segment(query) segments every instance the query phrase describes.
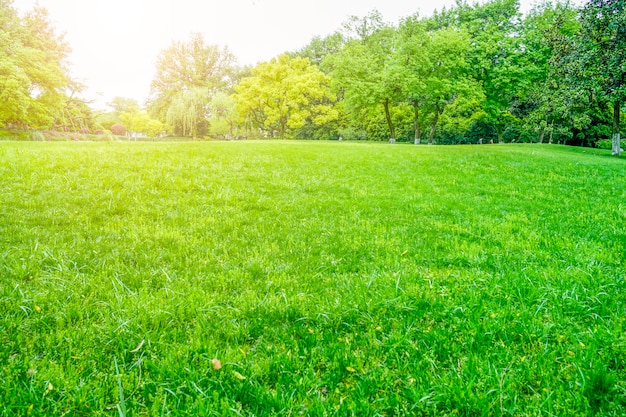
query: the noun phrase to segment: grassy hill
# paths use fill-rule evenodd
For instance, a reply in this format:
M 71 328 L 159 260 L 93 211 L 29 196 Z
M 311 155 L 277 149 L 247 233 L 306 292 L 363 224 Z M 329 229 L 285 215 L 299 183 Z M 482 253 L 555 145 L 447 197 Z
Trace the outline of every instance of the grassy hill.
M 626 163 L 604 151 L 554 146 L 525 145 L 440 147 L 347 143 L 264 142 L 211 143 L 34 143 L 0 142 L 0 415 L 138 416 L 283 415 L 433 415 L 625 415 L 626 404 Z

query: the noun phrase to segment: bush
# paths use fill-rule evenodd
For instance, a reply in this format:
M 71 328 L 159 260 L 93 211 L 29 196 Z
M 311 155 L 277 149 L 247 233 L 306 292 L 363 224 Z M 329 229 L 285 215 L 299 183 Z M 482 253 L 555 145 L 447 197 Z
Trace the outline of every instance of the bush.
M 40 131 L 31 131 L 29 135 L 30 136 L 30 140 L 35 141 L 45 141 L 46 139 L 45 134 Z
M 90 134 L 91 132 L 89 128 L 81 128 L 78 132 L 82 134 Z
M 599 140 L 595 142 L 595 146 L 600 149 L 612 150 L 612 140 L 610 139 L 602 139 L 604 140 Z M 620 146 L 622 149 L 626 149 L 626 139 L 622 139 L 621 142 Z
M 116 124 L 110 127 L 112 128 L 110 129 L 113 134 L 119 136 L 125 136 L 127 132 L 127 128 L 123 125 L 119 124 Z

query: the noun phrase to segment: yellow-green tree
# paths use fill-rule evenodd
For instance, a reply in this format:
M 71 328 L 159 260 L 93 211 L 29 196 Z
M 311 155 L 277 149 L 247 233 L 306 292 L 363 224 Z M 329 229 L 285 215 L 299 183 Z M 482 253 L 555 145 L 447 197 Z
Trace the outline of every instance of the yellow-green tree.
M 246 119 L 255 127 L 261 129 L 271 137 L 291 137 L 296 129 L 303 127 L 308 123 L 315 125 L 322 125 L 337 119 L 339 113 L 332 107 L 336 99 L 330 89 L 330 78 L 313 65 L 309 59 L 299 57 L 291 58 L 287 55 L 282 55 L 252 69 L 252 76 L 244 78 L 235 87 L 237 104 L 240 115 Z
M 0 104 L 0 126 L 14 126 L 22 128 L 35 127 L 50 127 L 66 104 L 64 90 L 69 81 L 66 60 L 69 48 L 61 36 L 56 34 L 48 19 L 47 11 L 39 6 L 21 17 L 12 6 L 12 0 L 0 0 Z

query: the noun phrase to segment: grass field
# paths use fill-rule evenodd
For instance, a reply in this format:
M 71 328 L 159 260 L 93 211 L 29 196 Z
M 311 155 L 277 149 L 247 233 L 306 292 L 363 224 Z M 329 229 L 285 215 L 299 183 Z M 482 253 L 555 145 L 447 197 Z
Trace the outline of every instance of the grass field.
M 626 162 L 598 150 L 534 145 L 440 147 L 345 143 L 266 142 L 168 143 L 0 143 L 0 416 L 211 416 L 215 415 L 416 416 L 620 416 L 626 414 Z

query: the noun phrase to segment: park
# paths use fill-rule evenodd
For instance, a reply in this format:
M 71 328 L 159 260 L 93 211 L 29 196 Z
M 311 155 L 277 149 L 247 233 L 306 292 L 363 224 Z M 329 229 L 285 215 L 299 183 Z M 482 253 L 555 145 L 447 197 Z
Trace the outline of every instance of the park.
M 428 17 L 409 16 L 394 25 L 385 23 L 379 13 L 349 18 L 340 30 L 252 67 L 239 67 L 228 48 L 210 44 L 198 32 L 161 50 L 149 98 L 143 103 L 128 97 L 113 97 L 106 109 L 93 107 L 66 70 L 68 47 L 56 33 L 43 7 L 21 15 L 9 0 L 0 0 L 0 283 L 0 416 L 37 416 L 620 416 L 626 414 L 626 177 L 621 117 L 625 100 L 624 2 L 545 3 L 522 15 L 515 0 L 496 0 L 444 9 Z

